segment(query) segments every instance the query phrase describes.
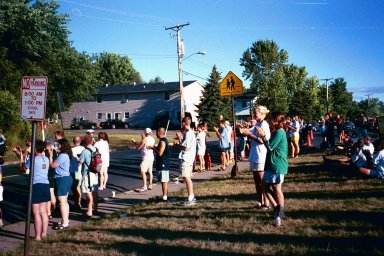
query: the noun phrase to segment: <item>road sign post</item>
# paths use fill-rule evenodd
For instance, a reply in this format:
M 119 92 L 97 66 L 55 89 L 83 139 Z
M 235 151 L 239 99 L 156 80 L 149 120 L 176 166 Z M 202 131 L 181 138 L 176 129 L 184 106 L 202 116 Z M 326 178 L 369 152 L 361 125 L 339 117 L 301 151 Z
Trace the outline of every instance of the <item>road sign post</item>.
M 230 96 L 231 98 L 232 110 L 233 124 L 234 142 L 234 152 L 235 164 L 232 169 L 231 172 L 231 177 L 235 177 L 237 174 L 238 170 L 237 159 L 238 159 L 237 155 L 237 148 L 236 144 L 237 144 L 236 128 L 235 123 L 236 125 L 235 106 L 235 101 L 234 96 L 243 94 L 243 83 L 233 72 L 229 71 L 222 81 L 219 86 L 220 90 L 220 96 Z
M 31 213 L 32 193 L 35 159 L 36 126 L 37 121 L 44 121 L 46 117 L 46 98 L 48 82 L 48 78 L 43 76 L 24 76 L 21 81 L 20 115 L 23 120 L 32 121 L 32 133 L 31 146 L 29 187 L 28 201 L 27 212 L 27 217 L 25 229 L 24 246 L 24 255 L 29 255 L 29 239 L 30 233 Z

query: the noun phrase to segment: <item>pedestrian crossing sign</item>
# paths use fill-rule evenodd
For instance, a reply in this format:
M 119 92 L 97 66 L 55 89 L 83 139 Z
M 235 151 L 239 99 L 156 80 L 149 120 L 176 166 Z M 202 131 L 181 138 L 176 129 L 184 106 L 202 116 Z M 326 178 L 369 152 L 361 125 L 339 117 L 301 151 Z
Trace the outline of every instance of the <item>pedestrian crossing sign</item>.
M 229 96 L 242 95 L 243 93 L 243 83 L 233 72 L 229 71 L 228 73 L 222 81 L 219 86 L 220 92 L 220 96 Z

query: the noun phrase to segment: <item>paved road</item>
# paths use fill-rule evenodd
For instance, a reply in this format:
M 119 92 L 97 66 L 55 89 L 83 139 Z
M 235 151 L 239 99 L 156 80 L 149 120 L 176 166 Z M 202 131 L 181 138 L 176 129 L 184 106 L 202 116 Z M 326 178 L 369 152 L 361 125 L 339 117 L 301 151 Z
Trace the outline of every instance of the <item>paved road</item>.
M 142 187 L 142 185 L 139 166 L 141 161 L 140 151 L 134 149 L 130 150 L 115 151 L 111 152 L 111 158 L 109 170 L 109 178 L 106 190 L 99 191 L 99 196 L 102 198 L 107 198 L 111 196 L 113 191 L 120 193 Z M 4 194 L 4 199 L 2 206 L 5 224 L 10 224 L 26 220 L 26 212 L 29 176 L 25 175 L 19 173 L 15 165 L 4 166 L 4 171 L 5 177 L 3 178 Z M 212 162 L 214 166 L 218 161 L 217 141 L 210 141 L 207 144 L 212 156 Z M 178 152 L 171 150 L 171 175 L 177 175 L 178 165 L 177 156 Z M 71 205 L 72 199 L 70 194 L 69 199 Z M 85 200 L 82 205 L 85 206 Z

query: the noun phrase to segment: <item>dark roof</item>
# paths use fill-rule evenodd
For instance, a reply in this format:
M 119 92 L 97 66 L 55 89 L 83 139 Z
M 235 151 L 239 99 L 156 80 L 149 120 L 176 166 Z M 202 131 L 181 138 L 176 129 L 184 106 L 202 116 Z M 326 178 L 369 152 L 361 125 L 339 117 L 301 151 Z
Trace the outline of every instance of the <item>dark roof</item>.
M 97 94 L 113 94 L 134 93 L 150 92 L 169 91 L 178 91 L 179 89 L 179 82 L 167 82 L 165 83 L 143 84 L 138 84 L 134 85 L 134 84 L 129 85 L 115 86 L 101 87 L 97 89 Z M 197 81 L 198 80 L 195 80 L 191 81 L 183 81 L 183 86 L 185 87 Z

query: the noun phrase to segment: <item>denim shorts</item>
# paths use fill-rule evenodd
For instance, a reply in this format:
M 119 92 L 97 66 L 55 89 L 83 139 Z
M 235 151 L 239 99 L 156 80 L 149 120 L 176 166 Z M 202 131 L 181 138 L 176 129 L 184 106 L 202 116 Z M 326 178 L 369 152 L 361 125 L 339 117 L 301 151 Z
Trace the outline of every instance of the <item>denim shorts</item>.
M 371 169 L 370 172 L 369 176 L 372 177 L 380 179 L 384 179 L 384 173 L 380 171 L 378 171 L 375 169 Z
M 267 184 L 282 184 L 284 181 L 284 174 L 278 174 L 274 172 L 266 171 L 264 172 L 263 181 Z
M 58 196 L 67 196 L 71 188 L 72 184 L 72 178 L 69 174 L 69 176 L 67 176 L 55 178 L 55 195 Z

